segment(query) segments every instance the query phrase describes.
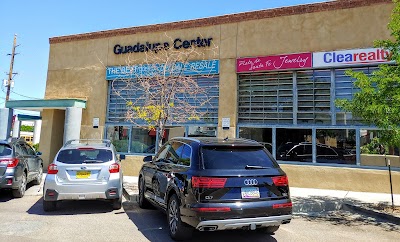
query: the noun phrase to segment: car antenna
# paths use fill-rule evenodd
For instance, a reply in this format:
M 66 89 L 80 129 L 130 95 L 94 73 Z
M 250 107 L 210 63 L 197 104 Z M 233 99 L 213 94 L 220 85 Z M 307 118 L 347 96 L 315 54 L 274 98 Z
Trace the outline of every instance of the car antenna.
M 225 139 L 224 137 L 224 141 L 228 141 L 228 135 Z

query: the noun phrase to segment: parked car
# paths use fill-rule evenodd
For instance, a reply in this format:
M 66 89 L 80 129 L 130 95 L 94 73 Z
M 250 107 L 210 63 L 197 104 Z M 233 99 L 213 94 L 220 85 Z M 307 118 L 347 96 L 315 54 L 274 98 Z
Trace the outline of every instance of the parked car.
M 287 176 L 263 145 L 255 141 L 243 139 L 222 139 L 202 137 L 192 138 L 179 137 L 172 139 L 162 146 L 155 157 L 146 156 L 139 175 L 139 206 L 144 209 L 153 206 L 161 209 L 167 213 L 169 232 L 172 238 L 178 240 L 189 238 L 194 229 L 201 231 L 208 231 L 238 229 L 256 230 L 271 234 L 278 230 L 279 226 L 290 222 L 292 217 L 292 203 L 290 197 Z
M 43 209 L 46 211 L 56 210 L 58 201 L 69 200 L 89 200 L 102 199 L 110 201 L 114 209 L 120 209 L 122 205 L 123 183 L 123 177 L 120 162 L 117 158 L 115 149 L 110 140 L 70 140 L 59 151 L 56 155 L 54 160 L 48 167 L 48 172 L 45 179 L 43 194 Z M 120 158 L 125 158 L 122 154 Z
M 0 189 L 11 189 L 12 193 L 15 198 L 20 198 L 24 196 L 27 184 L 31 182 L 34 184 L 40 184 L 42 179 L 43 169 L 43 161 L 39 156 L 40 152 L 37 153 L 34 149 L 22 139 L 18 139 L 12 138 L 12 139 L 0 141 Z
M 355 164 L 355 154 L 348 150 L 343 149 L 329 146 L 330 145 L 321 144 L 317 143 L 316 146 L 316 158 L 318 163 L 326 163 L 349 164 Z M 312 162 L 312 142 L 305 142 L 297 143 L 289 142 L 282 145 L 278 148 L 277 155 L 279 160 L 284 160 L 306 162 Z

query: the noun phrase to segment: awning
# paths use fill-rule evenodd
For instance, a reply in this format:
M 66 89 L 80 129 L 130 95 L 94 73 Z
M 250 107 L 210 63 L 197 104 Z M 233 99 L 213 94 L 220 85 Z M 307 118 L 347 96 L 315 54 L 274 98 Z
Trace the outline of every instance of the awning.
M 86 100 L 78 99 L 39 99 L 35 100 L 11 100 L 7 101 L 5 107 L 8 108 L 25 110 L 36 111 L 41 111 L 44 109 L 55 109 L 64 110 L 69 107 L 87 108 L 86 107 Z

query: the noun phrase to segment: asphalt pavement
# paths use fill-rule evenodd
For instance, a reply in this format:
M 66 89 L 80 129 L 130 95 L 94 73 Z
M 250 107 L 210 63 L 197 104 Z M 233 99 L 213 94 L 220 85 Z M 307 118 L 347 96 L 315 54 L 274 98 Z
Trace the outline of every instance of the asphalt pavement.
M 309 188 L 290 187 L 290 192 L 293 203 L 293 214 L 307 216 L 319 216 L 334 211 L 345 210 L 357 213 L 365 214 L 383 219 L 395 224 L 400 225 L 400 211 L 396 213 L 389 210 L 383 210 L 378 208 L 383 206 L 386 207 L 392 205 L 391 194 L 383 193 L 376 193 L 360 192 L 337 190 L 329 190 Z M 124 176 L 124 194 L 126 199 L 132 201 L 137 201 L 138 191 L 138 177 L 132 176 Z M 397 208 L 400 208 L 400 194 L 394 194 L 393 196 L 394 204 Z
M 293 203 L 293 215 L 312 216 L 316 216 L 323 215 L 330 212 L 342 210 L 365 214 L 383 219 L 395 224 L 400 225 L 400 211 L 393 212 L 389 209 L 383 210 L 378 208 L 383 206 L 388 208 L 392 203 L 391 194 L 383 193 L 376 193 L 360 192 L 336 190 L 329 190 L 309 188 L 290 187 L 290 192 Z M 137 202 L 138 192 L 138 177 L 132 176 L 124 176 L 124 188 L 123 192 L 126 199 L 133 202 Z M 33 186 L 29 185 L 24 196 L 41 196 L 43 193 L 43 182 L 46 174 L 43 174 L 42 184 Z M 400 208 L 400 194 L 394 194 L 393 197 L 395 207 Z

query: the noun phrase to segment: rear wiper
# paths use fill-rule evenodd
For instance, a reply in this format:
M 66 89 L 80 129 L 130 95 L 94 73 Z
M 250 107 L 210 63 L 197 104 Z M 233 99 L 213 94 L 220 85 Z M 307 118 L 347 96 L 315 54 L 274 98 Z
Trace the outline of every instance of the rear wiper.
M 84 160 L 83 163 L 100 163 L 104 161 L 98 160 Z
M 268 169 L 271 167 L 258 166 L 246 165 L 245 169 Z

